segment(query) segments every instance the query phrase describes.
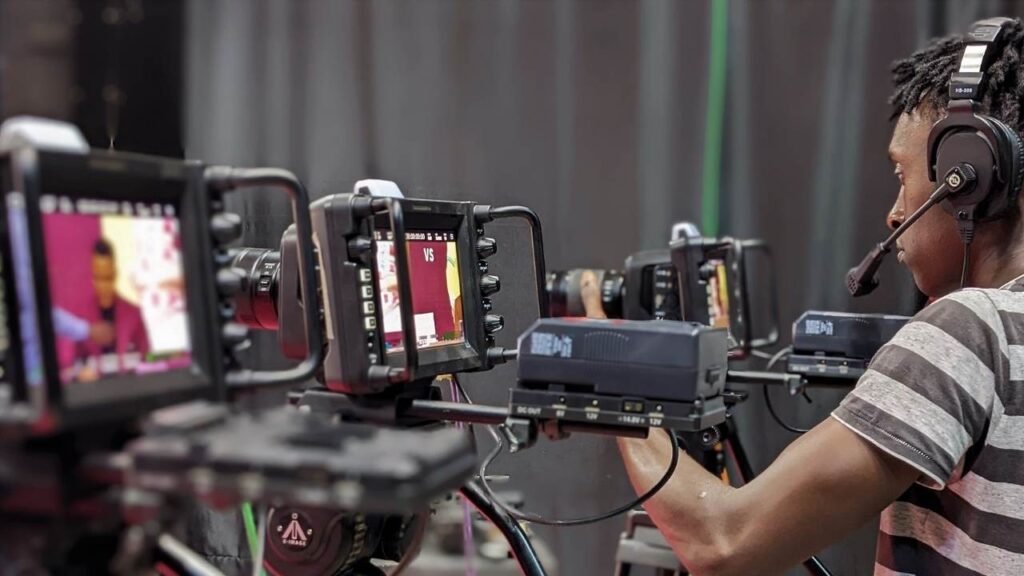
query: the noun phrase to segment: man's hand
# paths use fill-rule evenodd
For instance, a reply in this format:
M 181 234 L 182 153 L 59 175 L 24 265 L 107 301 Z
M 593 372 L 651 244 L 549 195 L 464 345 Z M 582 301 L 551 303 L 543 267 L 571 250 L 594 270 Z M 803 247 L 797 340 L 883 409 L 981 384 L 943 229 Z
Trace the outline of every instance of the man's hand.
M 831 417 L 791 444 L 767 470 L 744 487 L 731 489 L 684 454 L 671 481 L 645 507 L 684 565 L 697 576 L 778 574 L 849 534 L 882 510 L 913 484 L 921 472 L 883 452 Z M 652 431 L 648 440 L 619 439 L 619 443 L 632 484 L 640 494 L 662 477 L 672 452 L 668 439 L 662 431 Z
M 586 317 L 602 319 L 607 318 L 603 308 L 599 282 L 596 274 L 591 270 L 586 270 L 581 274 L 580 285 L 581 300 L 584 307 Z
M 99 346 L 104 347 L 112 345 L 116 338 L 116 331 L 114 326 L 108 322 L 102 321 L 93 323 L 89 327 L 88 338 L 90 342 Z

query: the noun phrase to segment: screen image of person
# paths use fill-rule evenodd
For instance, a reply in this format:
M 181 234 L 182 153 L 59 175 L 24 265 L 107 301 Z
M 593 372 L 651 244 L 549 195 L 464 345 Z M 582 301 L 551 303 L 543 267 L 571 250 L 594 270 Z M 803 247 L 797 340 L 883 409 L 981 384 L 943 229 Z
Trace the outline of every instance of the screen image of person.
M 52 314 L 59 370 L 62 383 L 87 382 L 111 376 L 160 372 L 190 365 L 190 351 L 179 234 L 176 219 L 164 217 L 136 217 L 118 214 L 63 214 L 49 213 L 43 216 L 47 263 L 51 281 Z
M 464 339 L 463 315 L 459 269 L 456 243 L 444 240 L 413 240 L 408 242 L 409 266 L 413 292 L 413 309 L 418 349 L 461 343 Z M 401 350 L 402 330 L 394 253 L 394 243 L 390 241 L 377 241 L 378 275 L 381 291 L 381 304 L 386 346 L 389 351 Z

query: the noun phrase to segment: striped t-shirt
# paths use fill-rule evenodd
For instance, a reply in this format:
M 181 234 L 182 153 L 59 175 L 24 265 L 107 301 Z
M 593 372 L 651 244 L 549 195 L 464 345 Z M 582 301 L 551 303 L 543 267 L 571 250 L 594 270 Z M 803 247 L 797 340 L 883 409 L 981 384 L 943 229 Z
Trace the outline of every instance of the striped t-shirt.
M 1000 289 L 964 289 L 934 302 L 911 320 L 889 343 L 878 351 L 868 370 L 832 416 L 881 449 L 921 471 L 921 479 L 882 513 L 875 568 L 875 575 L 1024 575 L 1024 281 L 1021 277 Z

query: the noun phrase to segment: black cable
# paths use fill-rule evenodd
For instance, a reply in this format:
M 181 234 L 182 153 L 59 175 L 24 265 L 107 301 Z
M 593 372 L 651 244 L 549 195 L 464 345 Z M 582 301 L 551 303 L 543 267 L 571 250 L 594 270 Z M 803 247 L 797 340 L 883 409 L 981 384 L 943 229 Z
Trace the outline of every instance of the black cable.
M 517 520 L 526 521 L 544 525 L 557 526 L 576 526 L 599 522 L 627 512 L 645 503 L 666 485 L 678 466 L 680 447 L 678 439 L 674 433 L 668 432 L 673 451 L 673 455 L 670 464 L 662 478 L 650 489 L 644 494 L 628 504 L 605 513 L 589 517 L 566 520 L 549 520 L 535 514 L 527 514 L 508 506 L 497 497 L 487 480 L 487 469 L 504 448 L 504 441 L 494 426 L 485 426 L 495 441 L 495 447 L 481 465 L 479 470 L 480 482 L 486 493 L 496 506 Z M 473 403 L 457 376 L 452 375 L 453 381 L 461 396 L 468 405 Z
M 673 433 L 668 432 L 672 448 L 672 459 L 665 473 L 660 480 L 645 493 L 628 504 L 594 516 L 565 520 L 551 520 L 532 513 L 525 513 L 510 507 L 499 499 L 493 491 L 487 481 L 487 468 L 494 461 L 504 448 L 504 443 L 498 434 L 495 447 L 480 466 L 479 472 L 480 482 L 488 496 L 497 507 L 517 520 L 550 526 L 576 526 L 590 524 L 606 520 L 628 512 L 640 506 L 649 500 L 668 483 L 678 466 L 680 449 L 678 440 Z
M 798 434 L 806 433 L 810 430 L 793 426 L 784 421 L 777 413 L 770 397 L 769 389 L 766 385 L 763 389 L 763 395 L 768 412 L 776 423 L 785 430 Z M 792 347 L 787 347 L 782 349 L 770 359 L 766 367 L 767 371 L 771 371 L 780 360 L 792 352 Z
M 768 410 L 770 414 L 777 424 L 786 430 L 798 434 L 808 433 L 809 429 L 794 427 L 783 420 L 776 412 L 769 394 L 768 388 L 766 386 L 763 390 L 764 399 Z
M 406 552 L 400 560 L 396 567 L 390 572 L 388 576 L 400 576 L 407 571 L 413 562 L 418 556 L 422 548 L 430 518 L 430 514 L 422 514 L 417 519 L 416 530 Z
M 962 268 L 960 285 L 961 289 L 967 287 L 967 282 L 969 270 L 970 252 L 969 253 L 970 242 L 964 242 L 964 250 Z

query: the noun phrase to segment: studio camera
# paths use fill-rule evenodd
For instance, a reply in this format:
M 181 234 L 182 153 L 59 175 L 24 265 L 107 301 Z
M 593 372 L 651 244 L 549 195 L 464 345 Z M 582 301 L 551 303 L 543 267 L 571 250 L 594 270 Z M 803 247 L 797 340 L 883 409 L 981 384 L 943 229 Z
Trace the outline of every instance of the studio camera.
M 252 415 L 236 413 L 226 403 L 233 391 L 298 383 L 311 377 L 322 362 L 321 331 L 305 331 L 309 352 L 292 368 L 275 371 L 250 371 L 239 364 L 234 353 L 248 342 L 248 329 L 235 321 L 234 297 L 243 285 L 225 248 L 242 232 L 239 217 L 224 211 L 224 196 L 235 190 L 273 187 L 289 194 L 298 233 L 295 252 L 296 288 L 306 302 L 316 300 L 312 235 L 306 191 L 288 171 L 205 166 L 199 162 L 90 149 L 73 125 L 21 117 L 4 122 L 0 132 L 0 367 L 0 530 L 5 536 L 2 554 L 11 565 L 60 573 L 73 566 L 91 573 L 146 571 L 155 552 L 168 563 L 204 563 L 170 534 L 186 501 L 198 497 L 218 506 L 247 501 L 266 505 L 315 502 L 380 512 L 415 508 L 464 481 L 475 463 L 468 439 L 452 430 L 426 434 L 353 426 L 284 410 Z M 402 469 L 382 465 L 376 456 L 382 450 L 395 453 Z M 318 327 L 316 311 L 308 310 L 308 326 Z M 250 442 L 262 437 L 258 451 Z
M 728 329 L 733 340 L 730 351 L 734 357 L 746 355 L 753 349 L 774 345 L 778 340 L 778 319 L 776 289 L 770 248 L 762 241 L 704 237 L 694 224 L 683 222 L 673 227 L 672 239 L 667 249 L 638 252 L 628 257 L 622 270 L 592 270 L 597 277 L 602 307 L 606 317 L 634 320 L 682 320 Z M 581 279 L 586 269 L 549 272 L 545 286 L 553 316 L 585 316 L 581 295 Z M 767 286 L 768 318 L 764 336 L 754 335 L 754 325 L 759 323 L 752 306 L 754 287 Z M 758 278 L 760 272 L 769 277 Z
M 237 297 L 237 320 L 255 329 L 276 330 L 283 354 L 292 358 L 307 354 L 304 308 L 315 307 L 326 331 L 325 356 L 321 378 L 326 389 L 358 397 L 398 390 L 414 382 L 431 381 L 436 375 L 485 370 L 508 359 L 514 353 L 495 347 L 494 334 L 503 329 L 505 319 L 494 311 L 491 297 L 501 289 L 501 280 L 490 272 L 488 260 L 498 252 L 498 242 L 485 234 L 485 225 L 499 218 L 519 218 L 531 224 L 534 271 L 540 287 L 544 277 L 543 241 L 538 217 L 526 207 L 494 207 L 465 202 L 372 196 L 367 186 L 354 193 L 330 195 L 311 204 L 314 243 L 320 278 L 320 298 L 311 304 L 297 297 L 298 274 L 294 255 L 295 231 L 290 228 L 282 237 L 280 250 L 240 249 L 234 256 L 233 266 L 244 274 L 243 290 Z M 540 315 L 546 315 L 546 300 L 539 298 Z

